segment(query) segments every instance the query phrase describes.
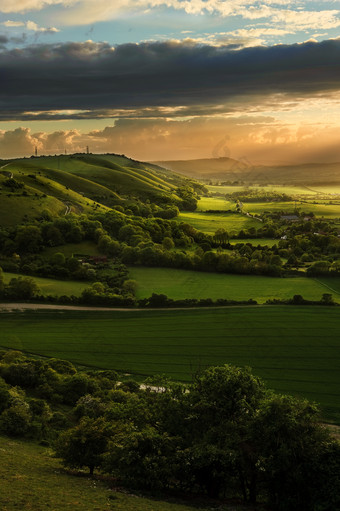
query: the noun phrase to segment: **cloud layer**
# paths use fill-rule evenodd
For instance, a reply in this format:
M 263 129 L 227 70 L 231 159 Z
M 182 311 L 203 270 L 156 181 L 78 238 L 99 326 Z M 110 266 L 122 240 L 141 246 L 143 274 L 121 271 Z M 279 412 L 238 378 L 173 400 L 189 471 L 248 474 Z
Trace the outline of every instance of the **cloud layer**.
M 320 43 L 312 42 L 287 46 L 247 48 L 236 52 L 231 46 L 219 47 L 176 42 L 131 44 L 120 45 L 113 49 L 109 44 L 92 42 L 29 46 L 23 50 L 0 51 L 0 119 L 27 119 L 27 111 L 34 119 L 53 117 L 61 110 L 63 118 L 110 116 L 110 110 L 119 110 L 119 116 L 124 116 L 124 111 L 134 112 L 137 117 L 148 109 L 156 116 L 183 115 L 209 115 L 213 112 L 231 112 L 245 104 L 255 107 L 272 95 L 280 94 L 282 98 L 292 96 L 300 99 L 313 95 L 327 94 L 340 90 L 340 40 L 331 40 Z
M 315 161 L 327 162 L 340 161 L 339 127 L 328 127 L 315 124 L 295 126 L 278 121 L 272 117 L 256 116 L 243 116 L 236 118 L 223 119 L 209 118 L 199 118 L 187 120 L 145 119 L 120 119 L 114 125 L 84 133 L 78 130 L 58 130 L 51 133 L 41 132 L 32 132 L 27 128 L 19 128 L 12 130 L 0 130 L 0 157 L 31 156 L 37 146 L 39 154 L 54 154 L 78 152 L 84 152 L 87 144 L 94 153 L 114 152 L 147 161 L 156 160 L 220 157 L 228 156 L 252 164 L 266 163 L 274 161 L 284 163 Z

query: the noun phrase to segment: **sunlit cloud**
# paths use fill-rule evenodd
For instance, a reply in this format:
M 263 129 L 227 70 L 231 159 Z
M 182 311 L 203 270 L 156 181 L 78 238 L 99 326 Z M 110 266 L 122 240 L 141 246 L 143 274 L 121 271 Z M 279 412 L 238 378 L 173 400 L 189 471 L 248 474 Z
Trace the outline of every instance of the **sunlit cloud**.
M 76 3 L 72 0 L 69 2 L 66 0 L 14 0 L 0 0 L 0 12 L 9 13 L 21 13 L 29 11 L 40 10 L 48 6 L 55 5 L 61 5 L 66 6 L 72 3 Z
M 323 9 L 321 4 L 313 4 L 312 10 L 302 8 L 307 2 L 278 0 L 274 1 L 268 0 L 232 0 L 228 1 L 222 0 L 116 0 L 112 2 L 105 0 L 15 0 L 0 0 L 0 12 L 7 13 L 23 13 L 36 10 L 41 10 L 52 6 L 59 7 L 54 17 L 58 22 L 67 25 L 84 25 L 112 19 L 133 13 L 143 14 L 159 8 L 170 8 L 191 15 L 199 15 L 206 14 L 211 16 L 234 17 L 238 16 L 246 20 L 267 22 L 296 31 L 321 29 L 322 30 L 333 29 L 340 26 L 340 11 L 336 9 Z
M 87 144 L 94 153 L 109 152 L 128 155 L 137 159 L 147 161 L 198 158 L 221 157 L 227 156 L 256 165 L 272 161 L 289 162 L 323 161 L 327 162 L 340 161 L 339 132 L 337 127 L 311 123 L 287 122 L 271 116 L 255 115 L 251 116 L 242 115 L 228 118 L 198 118 L 185 120 L 169 119 L 119 119 L 113 125 L 85 132 L 76 129 L 34 132 L 27 128 L 19 128 L 11 130 L 0 130 L 0 157 L 29 156 L 34 153 L 34 148 L 38 146 L 39 154 L 54 154 L 78 152 L 84 152 Z
M 30 31 L 42 33 L 56 33 L 60 31 L 60 30 L 54 27 L 47 27 L 47 28 L 39 26 L 38 24 L 34 22 L 29 20 L 25 22 L 8 20 L 8 21 L 2 23 L 5 27 L 10 28 L 16 28 L 23 27 Z

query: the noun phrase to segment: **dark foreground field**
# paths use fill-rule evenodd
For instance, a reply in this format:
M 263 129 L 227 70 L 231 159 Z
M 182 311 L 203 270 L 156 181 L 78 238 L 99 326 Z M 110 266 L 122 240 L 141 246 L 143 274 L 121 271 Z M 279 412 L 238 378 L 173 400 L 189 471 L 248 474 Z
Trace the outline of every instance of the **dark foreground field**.
M 106 312 L 44 312 L 2 313 L 0 317 L 0 347 L 21 350 L 36 354 L 67 359 L 75 363 L 140 375 L 164 374 L 178 380 L 189 381 L 199 368 L 227 363 L 243 366 L 248 365 L 276 391 L 300 395 L 321 404 L 326 419 L 340 424 L 340 362 L 339 347 L 340 309 L 318 306 L 303 307 L 289 306 L 261 307 L 237 307 L 221 309 Z
M 112 490 L 112 484 L 88 477 L 70 476 L 62 469 L 59 461 L 53 457 L 52 450 L 26 441 L 16 440 L 0 437 L 0 450 L 1 454 L 0 475 L 1 480 L 0 507 L 1 511 L 27 510 L 42 511 L 50 510 L 57 511 L 102 511 L 106 510 L 137 511 L 194 511 L 195 508 L 185 505 L 146 498 Z M 228 506 L 223 509 L 233 511 L 242 511 L 244 507 Z M 203 511 L 208 511 L 211 507 L 199 508 Z

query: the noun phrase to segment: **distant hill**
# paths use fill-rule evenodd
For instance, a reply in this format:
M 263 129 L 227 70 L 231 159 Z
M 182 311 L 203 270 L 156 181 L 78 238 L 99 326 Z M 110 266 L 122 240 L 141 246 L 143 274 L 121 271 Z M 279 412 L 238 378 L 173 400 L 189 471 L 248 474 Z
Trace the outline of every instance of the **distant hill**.
M 280 165 L 254 166 L 229 158 L 213 158 L 211 159 L 204 159 L 169 161 L 160 161 L 156 163 L 174 171 L 196 179 L 215 179 L 221 181 L 242 181 L 246 183 L 265 184 L 302 184 L 308 186 L 312 186 L 318 184 L 340 184 L 340 162 L 330 163 L 310 163 L 291 165 Z
M 192 178 L 224 178 L 226 173 L 236 173 L 247 170 L 249 166 L 246 164 L 234 159 L 226 157 L 219 158 L 186 160 L 164 161 L 154 162 L 157 164 L 170 170 L 181 173 Z
M 181 199 L 176 194 L 176 188 L 187 184 L 187 179 L 183 176 L 153 164 L 139 162 L 122 155 L 108 154 L 104 155 L 82 154 L 46 156 L 8 160 L 0 163 L 0 224 L 10 226 L 26 219 L 37 218 L 42 211 L 46 210 L 53 215 L 62 215 L 68 212 L 88 213 L 100 207 L 104 211 L 127 200 L 148 200 L 157 203 L 180 203 Z

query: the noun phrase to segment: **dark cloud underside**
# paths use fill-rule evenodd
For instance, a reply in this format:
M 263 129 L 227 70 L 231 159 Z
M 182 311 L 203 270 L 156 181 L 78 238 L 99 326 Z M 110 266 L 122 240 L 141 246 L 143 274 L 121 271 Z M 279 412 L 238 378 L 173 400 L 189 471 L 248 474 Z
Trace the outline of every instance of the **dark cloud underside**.
M 135 109 L 184 106 L 190 108 L 200 106 L 200 113 L 209 114 L 214 106 L 234 101 L 242 104 L 242 98 L 265 96 L 271 93 L 284 93 L 304 96 L 340 90 L 340 40 L 330 40 L 326 42 L 251 48 L 235 51 L 227 47 L 200 46 L 180 43 L 164 43 L 124 44 L 113 49 L 107 43 L 73 43 L 53 45 L 36 45 L 20 50 L 5 51 L 0 52 L 0 119 L 20 119 L 23 111 L 71 110 L 88 110 L 88 118 L 97 116 L 94 111 L 113 109 Z

